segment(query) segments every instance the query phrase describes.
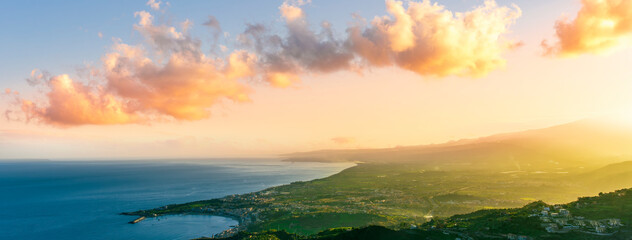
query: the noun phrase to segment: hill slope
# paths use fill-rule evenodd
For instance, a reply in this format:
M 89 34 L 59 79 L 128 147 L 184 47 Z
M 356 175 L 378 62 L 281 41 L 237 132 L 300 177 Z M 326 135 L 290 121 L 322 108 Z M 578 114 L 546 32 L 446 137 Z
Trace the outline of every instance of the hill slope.
M 530 239 L 632 239 L 632 194 L 632 189 L 624 189 L 594 197 L 584 197 L 570 203 L 555 206 L 546 204 L 542 202 L 534 202 L 521 208 L 489 210 L 484 210 L 462 215 L 458 215 L 442 220 L 434 220 L 415 229 L 406 229 L 394 230 L 382 227 L 373 226 L 353 229 L 349 228 L 335 229 L 328 230 L 312 236 L 304 236 L 289 234 L 283 231 L 266 231 L 259 233 L 249 233 L 243 232 L 225 240 L 260 239 L 315 240 L 353 239 L 370 239 L 374 240 L 389 239 L 453 239 L 457 238 L 466 239 L 517 239 L 521 238 Z M 569 211 L 568 215 L 554 217 L 541 214 L 547 209 L 552 212 L 562 212 Z
M 532 170 L 539 171 L 561 168 L 575 168 L 579 167 L 592 168 L 613 163 L 632 160 L 632 128 L 610 123 L 588 120 L 576 122 L 547 128 L 514 133 L 502 134 L 476 139 L 468 139 L 444 144 L 378 149 L 340 150 L 327 150 L 311 152 L 288 154 L 288 161 L 320 161 L 324 162 L 339 161 L 345 161 L 377 163 L 408 162 L 449 169 L 492 169 L 506 171 Z
M 619 189 L 628 187 L 632 186 L 632 161 L 623 162 L 609 165 L 590 172 L 571 177 L 572 181 L 581 182 L 595 190 L 604 191 L 608 191 L 612 189 Z
M 632 187 L 630 179 L 632 168 L 628 162 L 604 167 L 608 163 L 628 158 L 632 149 L 632 131 L 588 121 L 583 121 L 545 129 L 500 135 L 435 146 L 424 146 L 390 149 L 330 151 L 302 154 L 308 156 L 328 153 L 327 157 L 364 162 L 330 177 L 304 182 L 297 182 L 252 193 L 228 196 L 223 198 L 166 206 L 161 208 L 139 211 L 127 214 L 146 216 L 187 213 L 229 216 L 241 221 L 237 230 L 258 231 L 280 229 L 294 234 L 311 235 L 330 228 L 341 227 L 359 227 L 371 225 L 394 227 L 404 224 L 422 224 L 432 217 L 447 217 L 483 209 L 499 209 L 520 207 L 530 202 L 541 200 L 551 203 L 569 202 L 580 196 L 593 195 L 623 187 Z

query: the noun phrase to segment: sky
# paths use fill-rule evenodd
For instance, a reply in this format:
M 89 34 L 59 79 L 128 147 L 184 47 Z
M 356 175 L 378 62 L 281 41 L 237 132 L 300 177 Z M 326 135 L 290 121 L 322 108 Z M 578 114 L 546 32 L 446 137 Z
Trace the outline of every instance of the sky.
M 555 125 L 582 119 L 606 116 L 632 120 L 632 74 L 629 67 L 632 57 L 632 0 L 506 0 L 360 1 L 299 0 L 287 1 L 61 1 L 15 1 L 4 3 L 0 17 L 0 60 L 1 76 L 0 159 L 25 159 L 29 158 L 74 159 L 196 158 L 217 157 L 273 157 L 285 153 L 323 149 L 356 148 L 378 148 L 437 143 Z

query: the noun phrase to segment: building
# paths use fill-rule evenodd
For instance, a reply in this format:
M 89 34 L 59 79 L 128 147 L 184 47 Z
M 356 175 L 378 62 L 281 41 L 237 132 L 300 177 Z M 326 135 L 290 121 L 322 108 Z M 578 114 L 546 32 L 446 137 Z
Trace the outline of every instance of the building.
M 512 234 L 511 233 L 507 235 L 507 238 L 510 240 L 528 240 L 528 237 L 527 236 Z
M 569 216 L 570 214 L 570 212 L 568 210 L 564 209 L 560 209 L 559 212 L 560 215 L 563 216 Z
M 611 226 L 622 226 L 620 219 L 607 219 L 607 223 Z
M 567 224 L 569 222 L 565 219 L 555 219 L 555 222 L 560 225 L 562 225 L 562 226 Z
M 550 224 L 543 224 L 543 226 L 547 232 L 551 233 L 556 232 L 559 230 L 557 224 L 552 224 L 552 223 Z

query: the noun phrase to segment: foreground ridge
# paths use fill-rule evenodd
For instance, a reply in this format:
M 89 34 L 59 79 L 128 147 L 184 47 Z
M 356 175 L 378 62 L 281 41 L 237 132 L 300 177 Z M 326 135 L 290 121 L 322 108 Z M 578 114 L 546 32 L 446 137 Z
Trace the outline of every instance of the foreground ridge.
M 256 233 L 240 232 L 231 237 L 217 238 L 227 240 L 260 239 L 309 240 L 346 239 L 632 239 L 632 189 L 625 189 L 592 197 L 583 197 L 571 203 L 554 205 L 549 205 L 541 201 L 531 203 L 521 208 L 484 210 L 477 211 L 469 214 L 457 215 L 444 219 L 434 219 L 420 226 L 403 226 L 397 229 L 392 229 L 380 226 L 372 226 L 357 228 L 339 228 L 331 229 L 309 236 L 304 236 L 288 233 L 284 231 L 270 230 Z

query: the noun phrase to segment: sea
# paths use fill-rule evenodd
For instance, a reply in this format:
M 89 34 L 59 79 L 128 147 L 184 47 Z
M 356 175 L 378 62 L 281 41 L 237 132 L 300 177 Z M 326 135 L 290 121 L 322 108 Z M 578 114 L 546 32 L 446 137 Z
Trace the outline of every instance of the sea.
M 136 217 L 120 215 L 120 213 L 159 207 L 169 204 L 216 198 L 261 190 L 274 186 L 326 177 L 353 165 L 349 163 L 291 163 L 273 159 L 210 159 L 174 160 L 92 161 L 0 161 L 0 239 L 93 239 L 98 240 L 135 239 L 140 240 L 153 239 L 191 239 L 216 234 L 239 223 L 233 219 L 217 216 L 193 215 L 172 215 L 148 219 L 136 224 L 128 224 Z

